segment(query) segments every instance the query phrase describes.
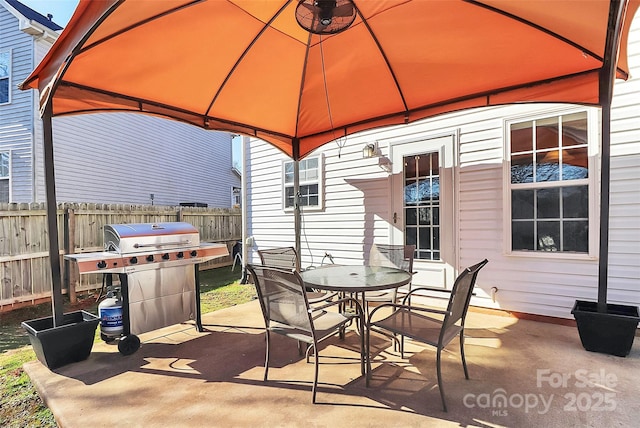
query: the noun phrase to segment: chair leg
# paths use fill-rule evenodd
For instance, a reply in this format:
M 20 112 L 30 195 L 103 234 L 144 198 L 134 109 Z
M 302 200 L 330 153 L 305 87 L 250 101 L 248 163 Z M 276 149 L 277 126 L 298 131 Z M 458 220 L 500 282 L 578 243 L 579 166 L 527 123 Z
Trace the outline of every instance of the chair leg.
M 309 344 L 311 345 L 308 345 L 305 353 L 306 361 L 306 363 L 309 363 L 310 359 L 310 356 L 312 349 L 315 357 L 316 351 L 316 350 L 313 344 Z
M 464 350 L 464 330 L 463 328 L 460 332 L 460 348 L 461 358 L 465 375 L 465 377 L 468 381 L 469 378 L 465 355 Z
M 445 400 L 444 392 L 443 387 L 441 369 L 441 351 L 442 351 L 441 347 L 438 347 L 437 354 L 437 374 L 438 384 L 440 392 L 443 408 L 444 411 L 447 412 L 447 408 Z
M 270 334 L 268 330 L 267 329 L 265 338 L 266 344 L 266 349 L 265 364 L 264 381 L 267 381 L 269 364 L 270 346 Z
M 317 353 L 317 349 L 315 353 L 314 364 L 315 370 L 313 387 L 312 388 L 312 403 L 315 404 L 316 402 L 316 393 L 318 378 L 319 363 L 319 359 Z M 314 346 L 314 350 L 316 346 L 316 344 L 315 343 Z

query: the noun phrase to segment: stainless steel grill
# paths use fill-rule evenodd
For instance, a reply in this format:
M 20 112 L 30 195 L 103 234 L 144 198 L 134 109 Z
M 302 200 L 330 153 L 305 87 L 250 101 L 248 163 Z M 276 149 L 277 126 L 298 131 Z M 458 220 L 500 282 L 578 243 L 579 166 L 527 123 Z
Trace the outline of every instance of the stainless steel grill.
M 104 230 L 104 251 L 66 255 L 65 258 L 75 261 L 81 274 L 92 273 L 132 273 L 144 270 L 150 270 L 183 265 L 199 264 L 229 254 L 225 244 L 207 243 L 200 243 L 199 233 L 191 224 L 183 222 L 169 222 L 165 223 L 150 223 L 105 225 Z
M 96 273 L 115 274 L 119 276 L 123 300 L 123 319 L 124 335 L 138 334 L 186 321 L 195 319 L 197 328 L 201 331 L 199 296 L 198 265 L 212 259 L 229 255 L 226 244 L 208 243 L 201 243 L 197 229 L 189 223 L 181 222 L 161 223 L 122 224 L 106 225 L 104 229 L 104 251 L 66 255 L 65 258 L 76 263 L 80 274 Z

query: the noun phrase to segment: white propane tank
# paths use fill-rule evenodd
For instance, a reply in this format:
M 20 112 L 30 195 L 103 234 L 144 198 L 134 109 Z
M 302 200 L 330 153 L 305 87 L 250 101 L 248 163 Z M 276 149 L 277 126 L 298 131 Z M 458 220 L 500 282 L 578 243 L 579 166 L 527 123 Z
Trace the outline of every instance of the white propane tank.
M 105 299 L 98 305 L 98 312 L 100 319 L 101 333 L 108 337 L 119 337 L 123 332 L 122 300 L 109 293 Z

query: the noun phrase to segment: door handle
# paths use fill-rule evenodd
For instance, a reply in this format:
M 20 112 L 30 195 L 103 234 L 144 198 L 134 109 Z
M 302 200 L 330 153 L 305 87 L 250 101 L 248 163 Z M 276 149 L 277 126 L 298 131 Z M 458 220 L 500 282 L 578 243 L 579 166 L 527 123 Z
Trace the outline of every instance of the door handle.
M 393 216 L 393 220 L 394 224 L 397 223 L 397 212 L 394 212 Z

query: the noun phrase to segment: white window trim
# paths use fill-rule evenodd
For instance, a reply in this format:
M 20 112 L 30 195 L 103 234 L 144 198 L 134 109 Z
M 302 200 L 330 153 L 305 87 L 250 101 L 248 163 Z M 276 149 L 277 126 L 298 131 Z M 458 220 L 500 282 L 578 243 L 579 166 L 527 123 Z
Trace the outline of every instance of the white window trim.
M 5 53 L 5 52 L 9 54 L 9 63 L 8 78 L 7 76 L 8 82 L 8 98 L 7 102 L 0 102 L 0 105 L 6 105 L 11 104 L 12 100 L 12 49 L 1 49 L 0 53 Z
M 301 180 L 299 184 L 300 186 L 310 184 L 318 184 L 318 206 L 301 206 L 301 210 L 304 212 L 316 212 L 324 210 L 324 158 L 322 154 L 317 154 L 319 155 L 309 156 L 304 159 L 309 159 L 318 158 L 318 180 L 307 181 Z M 282 162 L 281 169 L 282 184 L 281 188 L 282 192 L 282 207 L 285 212 L 290 213 L 294 212 L 294 207 L 286 207 L 286 194 L 285 189 L 293 185 L 286 185 L 285 168 L 285 164 L 293 162 L 290 158 Z
M 507 256 L 561 260 L 594 260 L 598 258 L 599 226 L 599 190 L 598 186 L 600 173 L 599 165 L 600 157 L 600 137 L 599 126 L 601 119 L 601 115 L 598 109 L 586 107 L 571 108 L 559 107 L 532 114 L 526 114 L 505 118 L 503 122 L 503 147 L 504 151 L 503 172 L 503 254 Z M 589 205 L 589 249 L 588 253 L 529 251 L 512 251 L 511 208 L 511 173 L 510 150 L 510 134 L 509 129 L 512 124 L 529 120 L 537 120 L 549 117 L 572 114 L 586 111 L 588 124 L 588 155 L 589 175 L 588 179 Z
M 11 184 L 12 170 L 12 155 L 11 150 L 0 150 L 0 153 L 7 153 L 8 155 L 8 175 L 5 177 L 0 176 L 0 180 L 6 180 L 8 183 L 9 194 L 8 197 L 8 203 L 11 203 L 13 199 L 12 196 L 12 188 Z

